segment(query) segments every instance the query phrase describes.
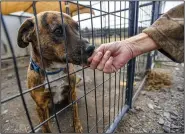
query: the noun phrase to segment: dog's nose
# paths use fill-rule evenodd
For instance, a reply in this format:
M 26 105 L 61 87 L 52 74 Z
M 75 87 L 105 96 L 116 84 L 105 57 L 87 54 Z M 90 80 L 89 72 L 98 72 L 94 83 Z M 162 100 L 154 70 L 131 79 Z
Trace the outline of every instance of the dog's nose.
M 92 45 L 88 46 L 85 50 L 85 51 L 88 55 L 89 57 L 93 54 L 95 47 L 94 45 Z

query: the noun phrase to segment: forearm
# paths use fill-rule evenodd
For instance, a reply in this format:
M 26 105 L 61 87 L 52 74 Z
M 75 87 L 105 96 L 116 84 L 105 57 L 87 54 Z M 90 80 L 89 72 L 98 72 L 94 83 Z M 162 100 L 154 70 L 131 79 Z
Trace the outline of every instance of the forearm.
M 153 50 L 159 49 L 160 48 L 148 35 L 144 33 L 141 33 L 137 35 L 127 39 L 124 41 L 128 42 L 130 48 L 131 48 L 133 55 L 133 57 L 135 57 L 144 53 L 149 52 Z
M 159 50 L 162 53 L 172 60 L 176 62 L 181 63 L 184 61 L 184 3 L 183 3 L 179 5 L 169 10 L 169 11 L 165 13 L 159 18 L 149 27 L 143 30 L 142 32 L 145 33 L 157 43 L 157 45 L 161 47 Z

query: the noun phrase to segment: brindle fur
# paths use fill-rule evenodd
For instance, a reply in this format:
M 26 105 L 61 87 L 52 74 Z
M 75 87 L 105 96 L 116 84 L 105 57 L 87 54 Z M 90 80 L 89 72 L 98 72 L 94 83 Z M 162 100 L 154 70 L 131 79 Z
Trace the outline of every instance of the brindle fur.
M 49 67 L 54 62 L 66 63 L 62 60 L 65 56 L 65 49 L 64 38 L 63 34 L 59 34 L 59 36 L 54 33 L 54 28 L 62 29 L 65 25 L 67 39 L 68 59 L 70 63 L 69 66 L 69 73 L 74 71 L 74 64 L 81 64 L 81 47 L 83 51 L 88 47 L 89 43 L 85 39 L 81 38 L 81 41 L 78 31 L 78 23 L 74 21 L 71 17 L 63 13 L 64 19 L 64 24 L 62 24 L 61 17 L 61 13 L 53 11 L 48 11 L 37 14 L 40 44 L 42 52 L 43 62 L 45 68 Z M 41 59 L 39 51 L 39 46 L 37 42 L 36 34 L 36 30 L 35 17 L 26 20 L 22 25 L 19 30 L 18 37 L 18 45 L 22 48 L 27 47 L 30 42 L 32 46 L 31 55 L 34 62 L 42 68 Z M 51 97 L 50 93 L 46 90 L 44 86 L 31 91 L 31 95 L 36 104 L 36 109 L 41 123 L 49 117 L 49 105 L 51 102 Z M 43 73 L 38 73 L 33 70 L 31 70 L 29 65 L 27 75 L 27 86 L 29 89 L 39 85 L 43 83 L 45 79 Z M 71 94 L 69 94 L 73 96 L 71 98 L 74 102 L 76 99 L 76 74 L 70 75 L 70 85 L 66 86 Z M 78 106 L 76 102 L 73 106 L 74 110 L 74 123 L 76 132 L 82 132 L 82 126 L 78 114 Z M 44 132 L 51 132 L 48 122 L 43 125 L 42 130 Z M 84 51 L 83 61 L 87 61 L 88 55 Z

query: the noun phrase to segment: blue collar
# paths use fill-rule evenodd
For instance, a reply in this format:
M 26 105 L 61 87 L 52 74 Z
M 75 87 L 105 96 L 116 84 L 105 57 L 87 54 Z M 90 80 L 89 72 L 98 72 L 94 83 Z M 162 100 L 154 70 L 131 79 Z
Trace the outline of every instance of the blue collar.
M 44 70 L 39 67 L 33 60 L 34 59 L 30 58 L 30 62 L 31 70 L 33 70 L 38 73 L 43 72 L 44 74 L 49 75 L 53 75 L 58 73 L 62 71 L 64 71 L 65 68 L 61 68 L 58 70 L 51 72 L 49 72 L 45 71 L 45 74 L 44 71 Z

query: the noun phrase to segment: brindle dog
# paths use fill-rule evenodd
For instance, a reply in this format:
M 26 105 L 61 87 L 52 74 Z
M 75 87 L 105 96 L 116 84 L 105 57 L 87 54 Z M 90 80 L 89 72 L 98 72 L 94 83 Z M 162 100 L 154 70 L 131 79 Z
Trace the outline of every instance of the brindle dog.
M 94 48 L 87 40 L 80 36 L 78 30 L 78 23 L 74 21 L 71 17 L 63 13 L 64 24 L 62 24 L 61 13 L 54 11 L 48 11 L 37 14 L 38 22 L 39 37 L 42 54 L 44 67 L 47 69 L 52 65 L 56 63 L 61 63 L 63 67 L 66 63 L 66 57 L 68 57 L 69 65 L 69 73 L 74 72 L 74 65 L 72 64 L 81 65 L 82 61 L 87 64 L 87 58 L 93 54 Z M 43 72 L 43 66 L 41 62 L 39 47 L 36 34 L 36 27 L 35 18 L 33 17 L 26 20 L 21 26 L 18 33 L 18 43 L 19 47 L 24 48 L 28 46 L 30 42 L 32 46 L 31 57 L 34 63 L 38 65 L 40 68 L 39 72 L 36 72 L 32 67 L 30 63 L 27 74 L 27 86 L 29 89 L 44 83 L 46 78 Z M 41 123 L 49 117 L 49 107 L 51 103 L 51 98 L 56 96 L 54 95 L 51 96 L 48 90 L 44 87 L 46 86 L 42 86 L 31 91 L 31 96 L 36 104 L 36 109 Z M 76 100 L 76 76 L 77 75 L 73 74 L 69 76 L 70 80 L 70 85 L 64 85 L 63 88 L 64 90 L 61 91 L 61 96 L 67 92 L 69 93 L 67 97 L 74 101 Z M 76 102 L 73 106 L 74 110 L 74 126 L 76 132 L 82 132 L 82 126 L 78 114 L 78 107 Z M 48 122 L 42 126 L 42 132 L 51 132 L 50 127 L 50 123 Z M 65 31 L 67 39 L 66 40 L 67 45 L 68 53 L 65 52 L 65 42 L 64 38 L 63 27 L 65 27 Z M 64 82 L 68 83 L 68 79 Z M 64 73 L 68 73 L 65 70 Z M 83 53 L 83 56 L 80 54 Z

